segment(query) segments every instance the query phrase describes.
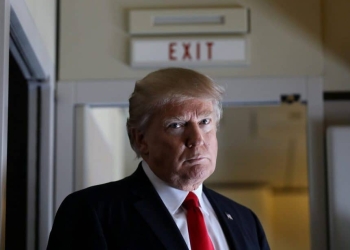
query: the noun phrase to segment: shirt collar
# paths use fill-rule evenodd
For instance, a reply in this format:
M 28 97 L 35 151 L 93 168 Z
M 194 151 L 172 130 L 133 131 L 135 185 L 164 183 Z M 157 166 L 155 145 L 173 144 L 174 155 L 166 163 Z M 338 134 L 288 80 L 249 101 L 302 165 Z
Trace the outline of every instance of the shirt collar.
M 178 211 L 189 192 L 174 188 L 170 186 L 154 174 L 147 163 L 143 159 L 142 164 L 143 169 L 159 195 L 169 212 L 173 215 Z M 209 216 L 207 208 L 205 206 L 202 195 L 203 195 L 202 188 L 202 183 L 196 190 L 192 191 L 198 197 L 202 212 Z

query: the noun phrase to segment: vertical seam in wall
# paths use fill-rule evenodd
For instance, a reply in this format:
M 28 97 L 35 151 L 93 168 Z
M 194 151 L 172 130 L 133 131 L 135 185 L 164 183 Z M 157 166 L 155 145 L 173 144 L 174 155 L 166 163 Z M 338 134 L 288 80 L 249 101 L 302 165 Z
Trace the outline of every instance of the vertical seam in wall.
M 41 157 L 40 159 L 41 151 L 41 140 L 40 142 L 41 134 L 41 87 L 37 86 L 37 98 L 36 102 L 37 114 L 36 120 L 37 118 L 36 137 L 36 182 L 37 180 L 36 187 L 36 203 L 35 210 L 36 208 L 35 217 L 35 249 L 39 249 L 40 241 L 40 203 L 41 199 L 40 195 L 41 181 L 40 175 L 41 169 Z
M 326 66 L 325 68 L 327 50 L 326 43 L 326 13 L 326 0 L 320 0 L 320 14 L 321 34 L 322 48 L 323 58 L 322 69 L 322 73 L 323 77 L 325 76 Z
M 60 5 L 60 0 L 56 0 L 56 46 L 55 44 L 56 50 L 56 65 L 55 69 L 56 73 L 56 83 L 59 79 L 59 69 L 60 55 L 59 51 L 60 53 L 60 9 L 61 3 Z

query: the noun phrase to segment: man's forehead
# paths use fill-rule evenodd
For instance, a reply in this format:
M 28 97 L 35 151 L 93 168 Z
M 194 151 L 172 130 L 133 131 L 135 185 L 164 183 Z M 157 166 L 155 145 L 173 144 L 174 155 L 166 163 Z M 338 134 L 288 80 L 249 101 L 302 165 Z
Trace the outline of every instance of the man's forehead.
M 200 117 L 205 116 L 209 116 L 213 114 L 213 106 L 211 101 L 207 101 L 201 100 L 199 101 L 191 101 L 193 102 L 186 101 L 179 104 L 178 103 L 174 104 L 168 104 L 163 108 L 161 113 L 164 118 L 175 117 L 173 118 L 180 117 L 186 117 L 195 116 Z

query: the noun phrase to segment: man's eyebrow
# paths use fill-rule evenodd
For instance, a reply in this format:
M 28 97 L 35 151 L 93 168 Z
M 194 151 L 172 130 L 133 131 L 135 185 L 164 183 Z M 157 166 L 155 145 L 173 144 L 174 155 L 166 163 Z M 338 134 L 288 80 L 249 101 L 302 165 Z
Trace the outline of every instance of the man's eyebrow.
M 190 118 L 189 117 L 188 115 L 179 115 L 177 116 L 167 117 L 163 120 L 163 124 L 168 124 L 172 122 L 182 121 L 186 121 Z M 199 118 L 211 116 L 215 113 L 211 110 L 207 110 L 200 113 L 198 115 Z
M 188 117 L 189 116 L 171 116 L 173 117 L 168 117 L 163 120 L 163 124 L 165 124 L 165 125 L 170 123 L 173 122 L 182 121 L 186 121 Z

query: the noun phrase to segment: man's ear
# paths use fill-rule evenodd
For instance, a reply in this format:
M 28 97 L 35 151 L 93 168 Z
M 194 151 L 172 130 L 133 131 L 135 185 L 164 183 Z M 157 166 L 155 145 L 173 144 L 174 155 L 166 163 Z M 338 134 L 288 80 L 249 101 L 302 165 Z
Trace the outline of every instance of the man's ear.
M 142 157 L 143 156 L 148 155 L 148 144 L 146 140 L 145 139 L 144 133 L 136 129 L 132 129 L 133 138 L 134 138 L 135 145 L 138 149 Z

